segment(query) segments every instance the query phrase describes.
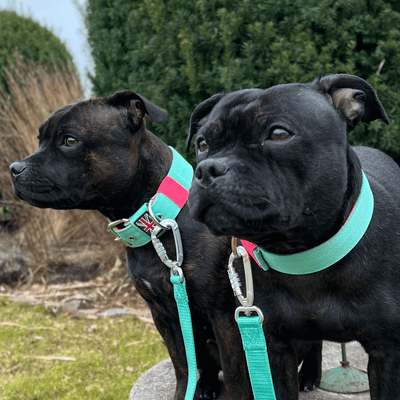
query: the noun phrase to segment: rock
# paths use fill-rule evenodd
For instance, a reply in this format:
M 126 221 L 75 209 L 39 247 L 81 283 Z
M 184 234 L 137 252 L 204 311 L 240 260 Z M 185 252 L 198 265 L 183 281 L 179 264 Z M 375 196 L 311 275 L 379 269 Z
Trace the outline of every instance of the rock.
M 125 314 L 130 313 L 131 309 L 132 308 L 120 308 L 116 309 L 116 308 L 114 309 L 110 309 L 103 312 L 102 315 L 105 318 L 111 316 L 121 316 Z
M 27 275 L 27 264 L 25 258 L 20 254 L 18 250 L 12 249 L 8 252 L 0 252 L 0 284 L 12 285 L 16 283 L 21 280 L 25 280 Z
M 129 400 L 173 400 L 174 396 L 176 382 L 174 370 L 171 359 L 167 359 L 152 367 L 140 377 L 130 392 Z M 370 399 L 370 393 L 366 392 L 353 394 L 346 394 L 324 391 L 319 389 L 309 392 L 300 392 L 299 396 L 299 400 L 342 400 L 340 399 L 366 400 Z M 323 370 L 340 366 L 339 360 L 341 359 L 341 348 L 339 343 L 324 342 L 323 349 Z M 351 366 L 365 370 L 368 362 L 367 355 L 359 343 L 351 342 L 346 345 L 348 358 Z M 223 392 L 218 398 L 224 398 Z

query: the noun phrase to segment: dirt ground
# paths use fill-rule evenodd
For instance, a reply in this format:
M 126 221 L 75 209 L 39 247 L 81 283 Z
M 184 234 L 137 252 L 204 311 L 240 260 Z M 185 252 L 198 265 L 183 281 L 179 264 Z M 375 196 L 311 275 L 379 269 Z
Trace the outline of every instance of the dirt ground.
M 85 314 L 99 315 L 114 314 L 130 314 L 142 319 L 145 323 L 154 324 L 151 315 L 146 303 L 138 293 L 135 288 L 127 273 L 123 251 L 115 256 L 115 263 L 106 267 L 97 261 L 91 264 L 90 259 L 96 259 L 96 245 L 83 247 L 75 243 L 62 249 L 65 255 L 64 261 L 51 263 L 45 268 L 30 264 L 30 260 L 25 257 L 23 249 L 17 246 L 13 234 L 7 231 L 2 227 L 0 231 L 0 258 L 3 263 L 0 268 L 9 268 L 14 266 L 24 270 L 23 279 L 19 279 L 11 285 L 0 283 L 0 296 L 8 296 L 16 301 L 27 301 L 33 304 L 42 304 L 48 307 L 61 308 L 72 315 Z

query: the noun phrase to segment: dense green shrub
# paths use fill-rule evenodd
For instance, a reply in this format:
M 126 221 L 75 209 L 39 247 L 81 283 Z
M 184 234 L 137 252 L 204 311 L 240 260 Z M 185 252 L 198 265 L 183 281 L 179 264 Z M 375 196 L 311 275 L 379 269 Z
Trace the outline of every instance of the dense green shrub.
M 4 71 L 8 64 L 8 58 L 12 63 L 15 59 L 15 49 L 17 49 L 20 56 L 27 60 L 31 60 L 36 62 L 51 63 L 55 61 L 65 65 L 69 59 L 72 63 L 72 57 L 68 52 L 64 44 L 46 28 L 42 27 L 37 23 L 28 18 L 22 17 L 11 11 L 0 11 L 0 82 L 5 86 L 4 75 Z
M 119 0 L 88 0 L 89 39 L 95 63 L 95 76 L 91 77 L 95 94 L 99 96 L 127 88 L 136 91 L 169 110 L 169 119 L 165 125 L 152 124 L 151 129 L 167 142 L 183 153 L 189 118 L 196 105 L 214 93 L 254 87 L 267 87 L 278 83 L 311 81 L 317 76 L 343 72 L 360 76 L 373 85 L 385 107 L 391 121 L 389 128 L 380 121 L 358 127 L 351 137 L 353 144 L 363 144 L 380 148 L 393 156 L 400 155 L 400 122 L 398 105 L 400 97 L 400 6 L 396 1 L 374 0 L 143 0 L 131 1 Z

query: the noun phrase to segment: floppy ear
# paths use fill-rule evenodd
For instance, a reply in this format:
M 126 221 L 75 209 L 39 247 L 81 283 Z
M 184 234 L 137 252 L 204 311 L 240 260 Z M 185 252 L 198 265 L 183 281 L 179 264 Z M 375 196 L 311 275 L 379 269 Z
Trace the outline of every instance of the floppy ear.
M 200 127 L 206 123 L 209 115 L 214 107 L 225 94 L 226 93 L 220 93 L 215 95 L 214 95 L 209 98 L 197 106 L 194 111 L 190 119 L 190 130 L 186 140 L 186 152 L 190 151 L 189 150 L 192 138 L 195 136 Z
M 360 121 L 369 122 L 377 119 L 381 119 L 387 124 L 389 124 L 389 120 L 385 111 L 374 89 L 364 80 L 356 76 L 345 74 L 336 74 L 323 77 L 318 81 L 314 81 L 318 84 L 318 89 L 326 95 L 331 103 L 347 122 L 348 132 L 354 129 Z
M 145 97 L 128 90 L 122 91 L 106 97 L 106 101 L 111 105 L 116 106 L 122 106 L 126 108 L 128 112 L 128 118 L 133 124 L 137 125 L 145 118 L 146 121 L 153 122 L 162 123 L 167 120 L 167 111 L 150 102 Z
M 151 122 L 162 123 L 166 121 L 167 119 L 167 111 L 151 102 L 143 96 L 138 94 L 138 95 L 142 100 L 145 104 L 146 108 L 146 121 Z

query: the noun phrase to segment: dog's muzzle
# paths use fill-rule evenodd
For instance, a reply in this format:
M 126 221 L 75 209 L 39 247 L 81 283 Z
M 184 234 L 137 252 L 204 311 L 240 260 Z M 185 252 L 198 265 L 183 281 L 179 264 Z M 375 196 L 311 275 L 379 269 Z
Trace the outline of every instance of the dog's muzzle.
M 203 186 L 210 186 L 217 179 L 226 175 L 229 169 L 228 164 L 224 158 L 220 159 L 208 159 L 203 161 L 199 163 L 195 171 L 195 176 L 197 183 Z

